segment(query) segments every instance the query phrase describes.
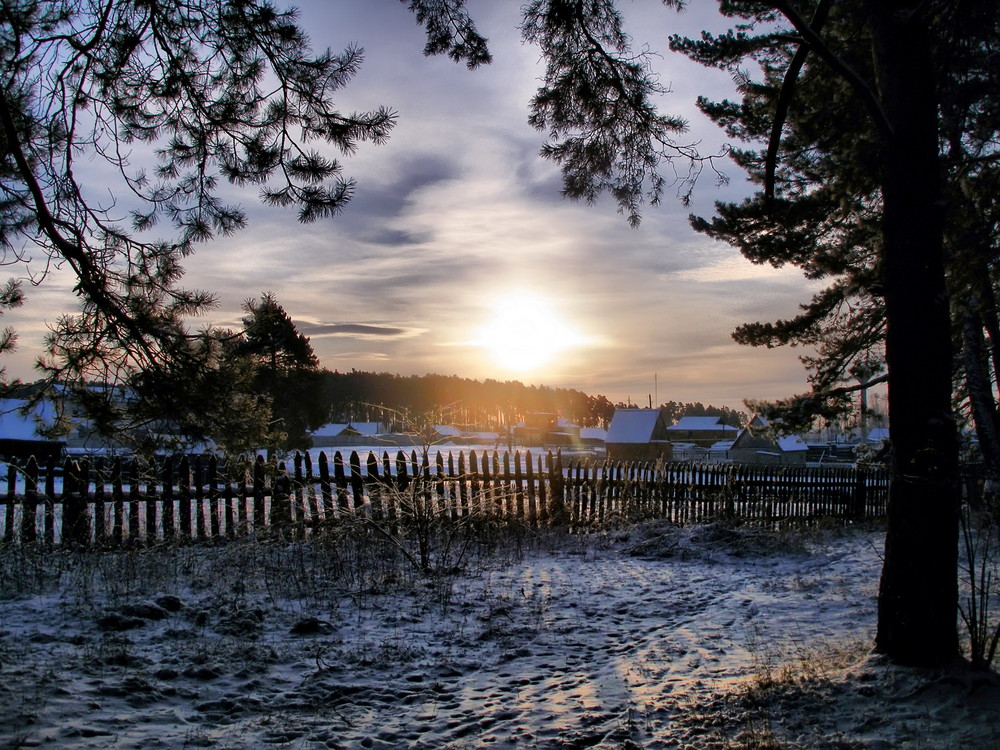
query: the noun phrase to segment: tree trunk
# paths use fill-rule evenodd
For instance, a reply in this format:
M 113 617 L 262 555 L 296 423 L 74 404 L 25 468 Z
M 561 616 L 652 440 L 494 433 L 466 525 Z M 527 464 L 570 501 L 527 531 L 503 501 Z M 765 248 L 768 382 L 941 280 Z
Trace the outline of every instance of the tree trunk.
M 898 664 L 939 667 L 958 656 L 957 581 L 959 510 L 957 439 L 951 406 L 952 366 L 949 307 L 944 275 L 936 100 L 926 21 L 914 0 L 870 0 L 868 9 L 872 23 L 878 94 L 889 124 L 883 143 L 884 257 L 887 321 L 886 351 L 889 374 L 890 436 L 893 450 L 885 554 L 879 595 L 876 649 Z
M 963 331 L 963 359 L 966 385 L 974 423 L 990 491 L 994 492 L 1000 484 L 1000 422 L 984 349 L 982 320 L 976 309 L 978 302 L 973 295 L 964 316 Z

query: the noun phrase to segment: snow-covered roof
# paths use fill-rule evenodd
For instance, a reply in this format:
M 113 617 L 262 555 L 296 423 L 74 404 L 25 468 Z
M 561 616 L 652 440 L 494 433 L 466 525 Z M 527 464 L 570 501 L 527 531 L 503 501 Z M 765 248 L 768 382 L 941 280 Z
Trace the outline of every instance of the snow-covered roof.
M 661 417 L 661 412 L 656 409 L 617 409 L 613 416 L 607 432 L 606 439 L 607 443 L 645 443 L 649 442 Z
M 55 414 L 54 407 L 49 403 L 44 401 L 35 405 L 27 416 L 22 413 L 22 409 L 28 405 L 26 401 L 18 399 L 0 399 L 0 438 L 13 440 L 34 441 L 48 440 L 38 435 L 39 421 L 46 426 L 52 426 L 55 421 Z
M 801 436 L 797 435 L 772 435 L 773 439 L 782 452 L 787 453 L 803 451 L 808 450 L 808 446 Z M 754 431 L 764 431 L 770 426 L 770 422 L 764 417 L 757 415 L 751 421 L 749 429 L 752 435 Z
M 335 437 L 340 435 L 349 425 L 345 423 L 328 423 L 314 430 L 312 434 L 313 438 L 322 437 Z
M 384 432 L 383 425 L 379 422 L 351 422 L 349 426 L 360 434 L 367 436 L 373 436 Z
M 776 436 L 776 442 L 783 452 L 787 453 L 791 452 L 804 451 L 808 450 L 808 446 L 799 435 L 788 435 L 786 436 Z
M 713 416 L 684 416 L 675 424 L 667 428 L 668 430 L 679 431 L 727 431 L 738 432 L 738 428 L 729 425 L 725 425 L 720 422 L 721 417 Z
M 608 431 L 601 428 L 585 427 L 580 429 L 580 435 L 581 439 L 601 440 L 606 442 L 608 435 Z
M 435 425 L 434 429 L 437 434 L 443 437 L 459 437 L 463 434 L 461 430 L 454 426 L 450 425 Z

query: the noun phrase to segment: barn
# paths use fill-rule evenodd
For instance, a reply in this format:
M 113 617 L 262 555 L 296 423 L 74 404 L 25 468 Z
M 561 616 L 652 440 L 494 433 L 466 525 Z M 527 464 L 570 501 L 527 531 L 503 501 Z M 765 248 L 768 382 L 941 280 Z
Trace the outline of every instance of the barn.
M 39 461 L 61 458 L 66 446 L 65 442 L 41 436 L 39 432 L 47 427 L 51 428 L 56 419 L 54 410 L 50 402 L 44 401 L 28 409 L 28 401 L 17 399 L 0 399 L 0 459 L 16 462 L 20 462 L 33 455 Z
M 742 430 L 730 448 L 730 455 L 734 463 L 760 464 L 803 465 L 807 462 L 808 446 L 798 435 L 780 436 L 775 434 L 767 419 L 756 415 L 746 429 Z
M 657 409 L 620 408 L 615 411 L 607 431 L 606 446 L 608 459 L 623 461 L 670 459 L 672 454 L 666 423 L 662 412 Z

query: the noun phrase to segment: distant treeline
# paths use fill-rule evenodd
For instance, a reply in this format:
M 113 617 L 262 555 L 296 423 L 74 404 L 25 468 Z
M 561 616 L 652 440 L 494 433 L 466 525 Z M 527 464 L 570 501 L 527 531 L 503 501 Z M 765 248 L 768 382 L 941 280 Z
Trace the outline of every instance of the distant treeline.
M 431 424 L 450 424 L 468 429 L 495 430 L 502 426 L 517 424 L 530 414 L 552 413 L 583 427 L 607 427 L 617 407 L 634 406 L 623 402 L 613 403 L 603 395 L 592 395 L 573 389 L 526 385 L 518 381 L 478 380 L 438 374 L 404 375 L 358 371 L 343 372 L 318 369 L 300 375 L 295 387 L 284 388 L 283 418 L 313 430 L 326 422 L 382 422 L 392 431 L 407 432 Z M 725 407 L 706 406 L 699 402 L 669 401 L 661 404 L 669 425 L 684 416 L 720 416 L 727 425 L 740 426 L 747 421 L 744 413 Z M 2 396 L 27 399 L 44 387 L 41 382 L 8 386 Z
M 556 413 L 582 426 L 603 426 L 614 413 L 615 405 L 602 395 L 592 396 L 574 389 L 529 386 L 517 381 L 477 380 L 436 374 L 403 376 L 389 373 L 376 373 L 353 370 L 345 373 L 328 371 L 323 374 L 324 394 L 330 405 L 330 414 L 334 420 L 400 422 L 413 417 L 433 416 L 436 422 L 488 429 L 516 423 L 530 413 Z M 412 425 L 399 424 L 389 426 L 406 429 Z
M 625 403 L 613 403 L 602 395 L 592 395 L 573 389 L 526 385 L 518 381 L 477 380 L 436 374 L 406 376 L 387 373 L 375 373 L 353 370 L 346 373 L 328 371 L 323 373 L 324 397 L 329 401 L 331 418 L 335 420 L 399 422 L 415 415 L 437 415 L 436 422 L 488 429 L 517 423 L 530 413 L 553 413 L 583 427 L 607 427 L 617 407 L 624 407 Z M 739 426 L 747 421 L 744 413 L 725 407 L 670 401 L 661 405 L 672 424 L 682 416 L 720 416 L 727 425 Z M 408 425 L 390 424 L 391 428 L 404 428 Z

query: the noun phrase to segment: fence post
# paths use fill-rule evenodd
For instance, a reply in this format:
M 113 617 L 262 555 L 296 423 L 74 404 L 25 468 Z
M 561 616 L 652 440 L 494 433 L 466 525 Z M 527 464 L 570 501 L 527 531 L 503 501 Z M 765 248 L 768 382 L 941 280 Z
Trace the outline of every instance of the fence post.
M 265 494 L 266 490 L 265 483 L 266 469 L 265 460 L 262 455 L 258 454 L 254 463 L 253 470 L 253 525 L 254 533 L 258 534 L 262 532 L 267 520 L 265 514 Z
M 336 451 L 333 456 L 334 468 L 334 479 L 337 489 L 337 500 L 338 510 L 342 512 L 348 509 L 347 483 L 343 458 L 341 451 Z
M 539 523 L 547 522 L 550 518 L 550 511 L 548 499 L 551 494 L 547 486 L 546 469 L 544 462 L 543 454 L 539 453 L 536 458 L 537 464 L 537 499 L 538 519 Z
M 196 455 L 193 470 L 193 509 L 194 523 L 193 534 L 200 540 L 205 540 L 207 536 L 205 518 L 205 469 L 203 455 Z
M 272 485 L 269 523 L 273 532 L 278 533 L 286 526 L 292 522 L 290 496 L 291 498 L 291 480 L 288 474 L 286 465 L 283 461 L 275 465 L 275 477 Z
M 428 452 L 423 450 L 421 458 L 420 477 L 421 481 L 419 486 L 422 490 L 422 499 L 413 498 L 416 503 L 423 503 L 419 506 L 421 514 L 427 513 L 427 517 L 433 517 L 435 513 L 433 497 L 431 490 L 431 475 Z
M 220 497 L 218 482 L 219 478 L 218 465 L 218 458 L 214 455 L 210 455 L 208 460 L 207 475 L 208 490 L 207 499 L 209 518 L 208 534 L 211 539 L 219 539 L 221 535 L 220 509 L 219 505 Z
M 388 485 L 389 477 L 379 476 L 380 463 L 378 458 L 374 452 L 370 450 L 367 461 L 367 480 L 372 517 L 377 520 L 382 520 L 383 514 L 382 500 L 384 487 Z M 383 452 L 383 465 L 388 466 L 388 458 L 387 453 Z
M 852 511 L 852 519 L 856 522 L 864 521 L 867 515 L 867 485 L 868 473 L 866 469 L 858 466 L 855 470 L 855 482 L 854 497 Z
M 323 516 L 324 520 L 328 522 L 333 519 L 333 507 L 332 488 L 329 469 L 329 462 L 325 451 L 321 451 L 318 458 L 319 464 L 320 487 Z
M 312 472 L 308 451 L 303 455 L 300 451 L 296 451 L 294 458 L 294 480 L 293 484 L 294 506 L 294 512 L 301 535 L 305 537 L 307 509 L 310 523 L 314 524 L 318 516 L 316 505 L 316 497 L 311 485 Z M 310 487 L 306 489 L 307 475 Z
M 230 539 L 235 537 L 237 527 L 241 519 L 241 512 L 238 508 L 234 508 L 234 503 L 240 505 L 245 501 L 245 467 L 240 463 L 240 481 L 234 490 L 232 473 L 233 469 L 231 461 L 227 460 L 225 467 L 225 484 L 223 490 L 225 536 Z
M 446 487 L 443 456 L 440 450 L 436 453 L 435 470 L 435 488 L 437 496 L 437 502 L 441 514 L 446 517 L 451 516 L 453 511 L 446 492 Z
M 174 482 L 173 457 L 169 456 L 165 458 L 163 470 L 162 505 L 162 531 L 164 540 L 172 540 L 175 535 Z
M 364 505 L 364 479 L 361 470 L 360 456 L 355 449 L 351 454 L 349 459 L 350 465 L 350 475 L 351 492 L 353 496 L 353 510 L 361 510 Z
M 525 475 L 527 498 L 527 518 L 525 519 L 529 525 L 537 525 L 538 519 L 538 514 L 536 492 L 535 481 L 532 462 L 532 455 L 529 449 L 525 451 Z
M 453 454 L 449 449 L 448 456 L 447 476 L 448 480 L 447 486 L 448 506 L 450 516 L 454 521 L 459 517 L 459 499 L 461 487 L 464 479 L 456 477 L 455 464 Z
M 549 450 L 548 454 L 549 474 L 549 484 L 551 495 L 549 499 L 550 517 L 555 524 L 561 525 L 568 522 L 565 493 L 565 483 L 563 473 L 561 451 L 557 450 L 555 457 Z
M 514 512 L 518 521 L 525 522 L 527 521 L 525 510 L 525 495 L 524 478 L 520 452 L 515 449 L 513 463 L 513 497 L 515 506 Z
M 105 462 L 103 457 L 98 457 L 93 469 L 94 491 L 94 503 L 93 520 L 95 544 L 99 547 L 106 543 L 105 494 Z
M 468 493 L 469 489 L 469 477 L 467 473 L 467 466 L 464 451 L 460 451 L 458 459 L 458 480 L 459 484 L 458 491 L 458 510 L 463 517 L 469 514 L 469 497 Z
M 37 462 L 34 456 L 30 456 L 26 464 L 25 471 L 26 482 L 25 493 L 22 504 L 21 533 L 22 544 L 34 544 L 37 540 L 37 525 L 36 520 L 38 501 L 38 483 L 39 471 Z
M 17 469 L 13 463 L 7 465 L 7 487 L 5 509 L 5 520 L 3 541 L 6 545 L 12 543 L 15 537 L 14 529 L 15 517 L 14 509 L 17 495 L 16 491 Z
M 178 516 L 181 538 L 194 538 L 192 524 L 191 489 L 191 478 L 190 463 L 187 456 L 183 455 L 179 462 L 177 476 L 179 505 Z
M 473 514 L 483 513 L 483 506 L 482 492 L 479 478 L 479 462 L 475 450 L 470 450 L 469 463 L 469 506 Z
M 157 505 L 156 466 L 154 458 L 146 469 L 146 491 L 145 496 L 146 518 L 146 543 L 151 544 L 155 543 L 157 536 Z
M 90 544 L 90 527 L 88 515 L 89 475 L 89 468 L 85 460 L 81 463 L 68 461 L 64 470 L 64 485 L 67 489 L 65 493 L 64 504 L 64 540 L 68 538 L 72 546 L 84 547 Z
M 505 451 L 502 462 L 503 472 L 501 486 L 502 487 L 501 494 L 502 511 L 508 518 L 517 517 L 517 513 L 515 503 L 516 489 L 513 484 L 513 478 L 511 472 L 510 452 Z
M 111 469 L 112 491 L 112 519 L 111 542 L 116 547 L 121 547 L 124 541 L 124 496 L 122 475 L 123 471 L 123 463 L 121 457 L 115 457 Z
M 50 456 L 46 464 L 44 496 L 42 502 L 44 507 L 43 528 L 43 543 L 50 547 L 55 545 L 55 483 L 56 461 L 54 457 Z

